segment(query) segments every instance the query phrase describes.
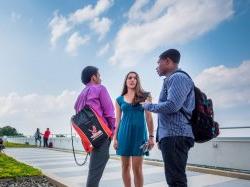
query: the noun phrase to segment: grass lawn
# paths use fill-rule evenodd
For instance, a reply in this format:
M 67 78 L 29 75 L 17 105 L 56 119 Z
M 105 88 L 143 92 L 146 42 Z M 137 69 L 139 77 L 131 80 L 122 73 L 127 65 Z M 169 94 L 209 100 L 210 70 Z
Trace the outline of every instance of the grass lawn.
M 37 146 L 24 144 L 14 143 L 8 142 L 4 142 L 4 146 L 7 148 L 18 148 L 31 147 L 35 147 Z
M 19 162 L 12 158 L 8 156 L 3 153 L 0 153 L 0 179 L 9 178 L 23 177 L 32 176 L 42 176 L 42 175 L 41 171 L 25 164 Z

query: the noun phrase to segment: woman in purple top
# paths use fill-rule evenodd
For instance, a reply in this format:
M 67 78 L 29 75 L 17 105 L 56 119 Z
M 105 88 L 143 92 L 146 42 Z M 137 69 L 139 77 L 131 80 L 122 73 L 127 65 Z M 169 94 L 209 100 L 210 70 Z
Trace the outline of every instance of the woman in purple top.
M 115 129 L 115 120 L 114 107 L 111 99 L 107 90 L 101 83 L 100 75 L 97 68 L 92 66 L 88 66 L 83 69 L 81 78 L 83 83 L 85 87 L 78 97 L 75 105 L 75 109 L 77 113 L 83 108 L 87 105 L 94 109 L 97 114 L 103 118 L 103 119 L 108 125 L 113 133 Z M 107 162 L 109 158 L 109 149 L 111 140 L 107 140 L 107 141 L 103 143 L 100 147 L 94 148 L 90 155 L 90 160 L 88 176 L 87 180 L 86 187 L 98 187 L 101 178 Z

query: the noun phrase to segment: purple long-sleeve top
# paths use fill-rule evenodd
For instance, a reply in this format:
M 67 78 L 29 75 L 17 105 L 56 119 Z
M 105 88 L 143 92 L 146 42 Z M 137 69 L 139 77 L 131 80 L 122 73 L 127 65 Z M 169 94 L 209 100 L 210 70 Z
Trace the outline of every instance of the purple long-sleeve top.
M 99 84 L 94 84 L 90 83 L 86 85 L 86 86 L 82 91 L 78 97 L 75 104 L 75 109 L 77 113 L 86 105 L 90 106 L 99 116 L 101 116 L 108 125 L 112 132 L 114 132 L 115 128 L 115 116 L 113 103 L 107 90 L 103 85 Z

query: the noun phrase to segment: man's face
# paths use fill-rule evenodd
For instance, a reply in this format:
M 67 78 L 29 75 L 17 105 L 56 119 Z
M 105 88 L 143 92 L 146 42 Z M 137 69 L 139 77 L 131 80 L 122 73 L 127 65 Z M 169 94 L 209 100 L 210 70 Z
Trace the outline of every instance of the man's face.
M 94 82 L 97 84 L 101 84 L 101 82 L 100 73 L 98 71 L 96 76 L 95 74 L 93 77 Z
M 156 70 L 159 76 L 164 76 L 168 73 L 169 69 L 168 67 L 169 65 L 168 57 L 167 59 L 163 59 L 159 58 L 158 62 L 157 60 L 158 68 L 157 66 Z

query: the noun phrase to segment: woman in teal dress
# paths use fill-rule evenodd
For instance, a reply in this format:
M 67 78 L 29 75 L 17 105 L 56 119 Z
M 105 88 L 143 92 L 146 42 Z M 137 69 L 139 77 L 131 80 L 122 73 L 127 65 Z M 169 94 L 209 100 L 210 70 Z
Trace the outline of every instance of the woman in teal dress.
M 150 150 L 154 145 L 153 126 L 153 122 L 151 113 L 143 109 L 140 103 L 145 101 L 146 97 L 144 92 L 141 86 L 139 77 L 136 72 L 129 72 L 126 77 L 124 83 L 122 94 L 116 100 L 116 129 L 114 135 L 114 145 L 113 145 L 116 150 L 117 154 L 121 156 L 122 166 L 122 174 L 124 185 L 126 187 L 131 187 L 131 178 L 130 174 L 131 164 L 133 169 L 135 187 L 143 187 L 143 175 L 142 170 L 143 156 L 148 153 L 143 147 L 144 144 Z

